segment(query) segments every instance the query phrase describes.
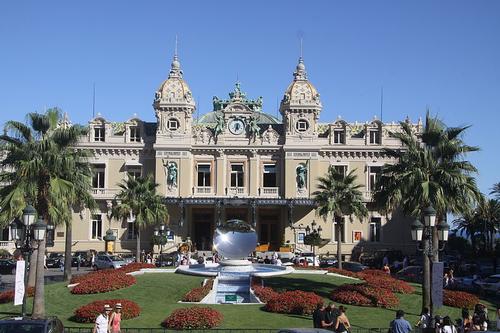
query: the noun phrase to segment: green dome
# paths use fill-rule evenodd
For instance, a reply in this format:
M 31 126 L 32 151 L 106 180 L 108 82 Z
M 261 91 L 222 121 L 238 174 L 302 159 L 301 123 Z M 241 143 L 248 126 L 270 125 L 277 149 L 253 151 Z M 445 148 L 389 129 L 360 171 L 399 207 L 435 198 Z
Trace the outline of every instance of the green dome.
M 270 115 L 262 112 L 254 111 L 253 116 L 257 118 L 257 123 L 260 124 L 281 124 L 281 121 L 277 119 L 277 118 Z M 203 115 L 198 119 L 196 123 L 199 124 L 212 124 L 216 123 L 216 115 L 223 115 L 223 111 L 213 111 Z

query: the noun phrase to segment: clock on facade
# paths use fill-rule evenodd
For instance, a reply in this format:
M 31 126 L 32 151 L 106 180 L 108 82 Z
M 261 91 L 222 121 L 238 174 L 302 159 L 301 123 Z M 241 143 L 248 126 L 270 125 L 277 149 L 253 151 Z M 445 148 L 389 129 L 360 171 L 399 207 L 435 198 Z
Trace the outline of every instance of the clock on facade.
M 244 132 L 245 126 L 244 121 L 240 119 L 236 119 L 234 120 L 233 120 L 228 124 L 229 130 L 232 134 L 237 135 L 238 135 Z

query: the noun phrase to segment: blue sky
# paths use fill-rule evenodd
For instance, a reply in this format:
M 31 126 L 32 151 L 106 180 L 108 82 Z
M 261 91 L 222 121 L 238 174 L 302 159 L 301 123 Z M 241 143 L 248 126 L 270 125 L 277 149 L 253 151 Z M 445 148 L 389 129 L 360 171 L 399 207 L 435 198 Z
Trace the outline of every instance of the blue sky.
M 0 9 L 0 125 L 10 119 L 22 120 L 27 112 L 42 111 L 47 107 L 58 106 L 68 112 L 73 122 L 85 123 L 92 117 L 92 85 L 96 83 L 96 110 L 110 120 L 124 121 L 136 113 L 144 120 L 154 121 L 154 113 L 151 105 L 155 90 L 167 76 L 174 48 L 175 34 L 179 36 L 179 55 L 186 79 L 198 104 L 200 114 L 210 111 L 212 96 L 226 97 L 238 77 L 249 98 L 264 97 L 264 112 L 276 115 L 278 102 L 291 79 L 299 54 L 299 36 L 304 40 L 304 57 L 310 79 L 320 92 L 324 108 L 321 115 L 321 122 L 331 121 L 340 115 L 347 120 L 364 122 L 380 114 L 380 89 L 384 89 L 383 121 L 399 121 L 407 116 L 416 121 L 428 107 L 449 125 L 473 125 L 466 137 L 467 143 L 480 146 L 482 151 L 469 157 L 479 169 L 478 181 L 482 191 L 487 192 L 493 183 L 500 181 L 498 126 L 500 122 L 500 1 L 255 1 L 1 1 Z

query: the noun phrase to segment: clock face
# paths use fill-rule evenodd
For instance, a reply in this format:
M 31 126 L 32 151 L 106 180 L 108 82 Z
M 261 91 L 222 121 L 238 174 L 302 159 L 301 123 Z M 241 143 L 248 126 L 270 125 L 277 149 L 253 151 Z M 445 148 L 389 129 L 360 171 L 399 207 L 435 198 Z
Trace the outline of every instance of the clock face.
M 244 122 L 240 119 L 236 119 L 232 121 L 231 121 L 228 126 L 231 133 L 235 135 L 237 135 L 242 134 L 245 128 Z

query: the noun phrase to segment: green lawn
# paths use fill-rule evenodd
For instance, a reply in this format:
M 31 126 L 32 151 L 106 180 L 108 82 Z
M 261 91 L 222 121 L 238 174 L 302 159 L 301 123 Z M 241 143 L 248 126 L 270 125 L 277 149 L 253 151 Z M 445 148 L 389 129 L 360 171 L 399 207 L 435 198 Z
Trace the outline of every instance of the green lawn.
M 203 278 L 169 273 L 159 274 L 151 274 L 137 276 L 138 283 L 131 287 L 108 293 L 89 295 L 73 295 L 63 283 L 50 284 L 46 286 L 46 305 L 48 314 L 57 316 L 64 322 L 65 326 L 92 326 L 88 324 L 79 324 L 70 320 L 74 310 L 80 306 L 99 299 L 126 298 L 135 301 L 142 307 L 141 317 L 123 322 L 123 327 L 159 327 L 162 320 L 170 314 L 173 309 L 190 305 L 176 303 L 182 296 L 192 288 L 200 285 Z M 222 328 L 272 328 L 295 327 L 311 327 L 311 317 L 305 316 L 276 314 L 263 311 L 262 305 L 211 305 L 223 313 L 224 317 Z M 351 279 L 323 275 L 294 274 L 268 279 L 264 283 L 277 289 L 298 289 L 306 291 L 314 291 L 327 300 L 329 293 L 336 286 L 346 283 L 353 283 Z M 365 328 L 380 327 L 387 327 L 389 321 L 393 319 L 395 310 L 365 307 L 348 306 L 347 314 L 353 326 Z M 416 322 L 420 307 L 421 296 L 419 286 L 415 295 L 399 295 L 400 301 L 400 307 L 408 313 L 407 319 L 412 323 Z M 19 314 L 20 306 L 15 307 L 11 304 L 0 304 L 0 314 L 6 315 Z M 460 314 L 460 309 L 444 307 L 438 312 L 458 318 Z

